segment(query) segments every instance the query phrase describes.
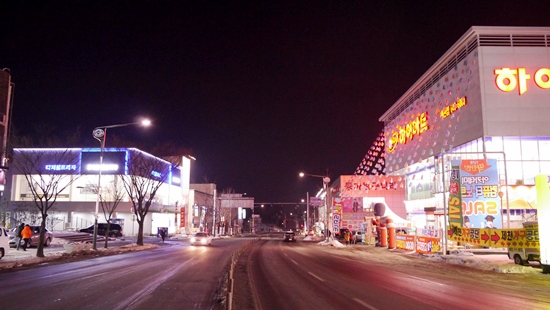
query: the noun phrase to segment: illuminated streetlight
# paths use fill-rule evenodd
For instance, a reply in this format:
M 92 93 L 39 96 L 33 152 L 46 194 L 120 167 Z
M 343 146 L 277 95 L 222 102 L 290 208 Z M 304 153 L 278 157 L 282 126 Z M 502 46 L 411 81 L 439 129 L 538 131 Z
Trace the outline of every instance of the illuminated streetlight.
M 330 179 L 328 176 L 309 174 L 300 171 L 299 176 L 302 177 L 307 176 L 318 177 L 323 179 L 323 186 L 325 193 L 325 197 L 326 219 L 326 228 L 325 226 L 326 235 L 325 235 L 328 242 L 329 234 L 329 228 L 330 218 L 329 205 L 331 202 L 331 197 L 328 185 L 329 185 L 330 181 Z M 307 220 L 309 220 L 309 193 L 307 193 Z
M 100 157 L 98 177 L 97 192 L 95 211 L 94 231 L 93 238 L 93 250 L 97 249 L 97 238 L 98 226 L 99 206 L 101 194 L 101 180 L 102 170 L 103 156 L 106 140 L 106 134 L 108 128 L 112 128 L 128 126 L 133 125 L 141 125 L 145 127 L 149 126 L 152 122 L 148 119 L 144 119 L 138 122 L 119 124 L 104 126 L 100 126 L 95 128 L 92 132 L 93 137 L 100 142 L 101 149 L 100 152 Z

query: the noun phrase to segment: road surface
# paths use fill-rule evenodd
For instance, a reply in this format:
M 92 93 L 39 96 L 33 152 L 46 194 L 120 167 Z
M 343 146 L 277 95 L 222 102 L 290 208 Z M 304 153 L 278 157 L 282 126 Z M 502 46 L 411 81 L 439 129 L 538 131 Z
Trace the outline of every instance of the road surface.
M 546 275 L 521 275 L 501 274 L 438 262 L 431 262 L 423 259 L 413 258 L 397 260 L 399 254 L 391 253 L 383 257 L 371 257 L 375 254 L 359 255 L 351 255 L 347 249 L 340 249 L 299 241 L 294 243 L 284 242 L 277 240 L 263 240 L 256 243 L 242 255 L 236 270 L 246 273 L 248 277 L 236 276 L 235 309 L 367 309 L 371 310 L 398 309 L 550 309 L 550 278 Z M 245 291 L 247 285 L 250 291 Z M 242 283 L 248 284 L 243 288 Z M 244 300 L 243 295 L 249 298 Z
M 211 309 L 217 306 L 219 295 L 223 293 L 221 289 L 231 254 L 248 239 L 215 239 L 211 246 L 192 246 L 186 241 L 170 241 L 156 249 L 89 259 L 63 264 L 55 263 L 5 272 L 0 275 L 0 309 Z

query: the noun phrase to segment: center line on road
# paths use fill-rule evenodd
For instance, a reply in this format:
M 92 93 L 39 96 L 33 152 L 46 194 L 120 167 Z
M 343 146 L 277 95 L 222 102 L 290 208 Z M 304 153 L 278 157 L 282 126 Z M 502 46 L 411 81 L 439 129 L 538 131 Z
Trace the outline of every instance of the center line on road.
M 291 260 L 294 264 L 299 265 L 295 260 L 291 259 Z
M 319 280 L 323 282 L 325 281 L 325 280 L 321 278 L 310 272 L 307 273 Z
M 377 308 L 372 306 L 357 298 L 354 298 L 352 299 L 364 306 L 368 308 L 369 309 L 374 310 L 378 310 Z

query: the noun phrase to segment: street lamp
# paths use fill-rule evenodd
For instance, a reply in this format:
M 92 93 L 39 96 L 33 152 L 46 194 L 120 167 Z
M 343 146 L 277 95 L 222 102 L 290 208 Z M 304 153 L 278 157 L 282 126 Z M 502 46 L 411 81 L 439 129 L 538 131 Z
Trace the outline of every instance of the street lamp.
M 92 132 L 93 137 L 100 142 L 100 157 L 98 177 L 97 192 L 95 211 L 94 231 L 93 238 L 93 250 L 97 249 L 97 236 L 98 228 L 99 206 L 101 194 L 101 180 L 102 170 L 103 156 L 106 140 L 106 133 L 108 128 L 112 128 L 128 126 L 133 125 L 141 125 L 147 127 L 152 123 L 147 119 L 143 119 L 142 121 L 130 123 L 119 124 L 104 126 L 100 126 L 95 128 Z
M 309 176 L 314 177 L 318 177 L 323 179 L 323 187 L 325 191 L 325 197 L 326 219 L 326 228 L 325 226 L 326 234 L 326 239 L 328 242 L 329 234 L 329 226 L 330 218 L 329 205 L 331 202 L 331 197 L 328 185 L 330 182 L 330 178 L 327 176 L 318 175 L 303 173 L 305 172 L 300 172 L 299 175 L 300 177 Z M 309 222 L 309 194 L 308 192 L 307 203 L 307 218 Z

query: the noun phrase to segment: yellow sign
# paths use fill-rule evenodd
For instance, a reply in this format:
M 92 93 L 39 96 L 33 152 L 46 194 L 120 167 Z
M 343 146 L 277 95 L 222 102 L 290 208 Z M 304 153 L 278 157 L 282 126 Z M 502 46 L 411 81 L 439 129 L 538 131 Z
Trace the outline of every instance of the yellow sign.
M 428 120 L 428 112 L 423 112 L 404 126 L 404 127 L 397 125 L 395 130 L 392 130 L 392 133 L 385 133 L 389 138 L 387 150 L 389 152 L 393 152 L 399 144 L 403 145 L 411 141 L 416 136 L 418 136 L 429 129 Z
M 538 229 L 535 227 L 529 227 L 517 229 L 499 229 L 477 228 L 464 228 L 453 226 L 452 225 L 448 232 L 448 236 L 449 240 L 467 243 L 472 245 L 476 245 L 488 247 L 501 248 L 517 247 L 524 248 L 540 248 Z
M 496 85 L 501 91 L 506 92 L 511 92 L 517 87 L 520 95 L 524 94 L 527 90 L 527 80 L 531 80 L 531 75 L 526 73 L 526 68 L 519 68 L 515 69 L 507 68 L 501 68 L 499 69 L 495 69 L 494 72 L 496 76 L 495 81 Z M 550 89 L 550 68 L 541 68 L 536 71 L 534 75 L 534 81 L 537 86 L 543 89 Z

